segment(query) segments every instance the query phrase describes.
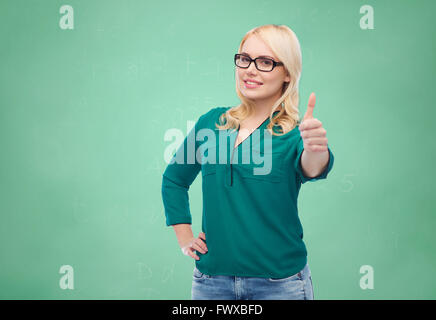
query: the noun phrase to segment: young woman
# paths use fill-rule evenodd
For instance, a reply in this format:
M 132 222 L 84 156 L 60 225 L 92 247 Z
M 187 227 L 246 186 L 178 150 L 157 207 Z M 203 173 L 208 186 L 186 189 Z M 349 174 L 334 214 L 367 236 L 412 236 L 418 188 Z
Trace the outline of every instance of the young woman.
M 313 299 L 313 289 L 306 248 L 303 239 L 303 231 L 298 215 L 297 200 L 301 184 L 326 178 L 333 165 L 333 155 L 327 144 L 326 132 L 321 122 L 313 117 L 315 98 L 314 93 L 310 96 L 308 108 L 301 124 L 299 120 L 299 98 L 298 89 L 302 66 L 300 46 L 297 37 L 288 26 L 266 25 L 251 30 L 245 35 L 234 58 L 235 66 L 236 91 L 241 101 L 237 107 L 216 107 L 201 116 L 173 157 L 163 174 L 162 193 L 167 226 L 172 225 L 183 253 L 195 259 L 192 284 L 192 299 L 263 299 Z M 201 170 L 202 178 L 203 205 L 202 230 L 198 237 L 193 237 L 188 194 L 189 187 Z

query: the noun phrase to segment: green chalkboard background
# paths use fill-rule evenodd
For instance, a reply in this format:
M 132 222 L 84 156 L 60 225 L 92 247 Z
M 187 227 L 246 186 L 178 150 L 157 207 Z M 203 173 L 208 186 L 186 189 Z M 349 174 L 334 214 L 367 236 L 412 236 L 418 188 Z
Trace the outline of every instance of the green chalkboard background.
M 286 24 L 296 33 L 302 46 L 303 70 L 300 86 L 300 115 L 304 116 L 310 92 L 316 92 L 317 102 L 314 116 L 323 122 L 336 162 L 327 180 L 306 183 L 302 187 L 298 203 L 313 281 L 315 299 L 436 299 L 436 260 L 435 133 L 435 1 L 386 0 L 382 1 L 261 1 L 87 1 L 47 1 L 1 0 L 0 8 L 0 299 L 190 299 L 194 260 L 181 253 L 173 228 L 166 226 L 161 195 L 162 174 L 165 169 L 164 151 L 170 142 L 164 140 L 165 132 L 172 128 L 181 129 L 186 136 L 187 124 L 214 107 L 239 104 L 235 90 L 233 57 L 244 34 L 250 29 L 263 24 Z M 200 174 L 189 190 L 194 235 L 198 236 L 201 226 L 201 178 Z M 359 26 L 361 5 L 371 5 L 374 10 L 374 29 L 363 30 Z M 360 288 L 360 268 L 365 265 L 373 266 L 374 289 Z M 74 9 L 74 29 L 62 29 L 60 9 L 66 3 Z M 62 289 L 60 267 L 68 264 L 74 269 L 74 289 Z

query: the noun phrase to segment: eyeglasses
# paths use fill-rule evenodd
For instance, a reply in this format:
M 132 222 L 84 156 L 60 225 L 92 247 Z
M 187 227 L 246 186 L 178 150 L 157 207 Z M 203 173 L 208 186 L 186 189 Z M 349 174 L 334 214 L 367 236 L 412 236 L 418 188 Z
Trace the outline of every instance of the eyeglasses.
M 252 60 L 249 56 L 242 54 L 235 54 L 234 59 L 235 65 L 241 68 L 249 68 L 250 64 L 254 61 L 256 68 L 260 71 L 269 72 L 273 70 L 276 66 L 283 66 L 283 62 L 277 62 L 272 59 L 268 58 L 260 57 L 253 59 Z

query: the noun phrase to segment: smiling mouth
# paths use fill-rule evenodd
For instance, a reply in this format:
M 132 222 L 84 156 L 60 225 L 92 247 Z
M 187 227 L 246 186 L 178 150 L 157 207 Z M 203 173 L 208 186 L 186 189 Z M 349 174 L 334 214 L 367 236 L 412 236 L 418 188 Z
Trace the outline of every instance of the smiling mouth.
M 264 84 L 261 84 L 253 82 L 244 81 L 245 87 L 248 88 L 256 88 L 261 86 L 262 85 Z

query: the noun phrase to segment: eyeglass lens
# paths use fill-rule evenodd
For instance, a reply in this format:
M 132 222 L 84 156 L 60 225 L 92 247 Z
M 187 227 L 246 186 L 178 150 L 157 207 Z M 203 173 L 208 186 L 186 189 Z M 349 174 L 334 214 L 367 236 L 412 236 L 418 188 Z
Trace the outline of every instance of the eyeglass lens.
M 257 68 L 263 71 L 271 71 L 273 67 L 273 62 L 271 59 L 265 58 L 257 58 L 256 60 Z M 244 68 L 248 67 L 250 63 L 250 59 L 247 57 L 242 55 L 238 55 L 236 61 L 237 66 Z

